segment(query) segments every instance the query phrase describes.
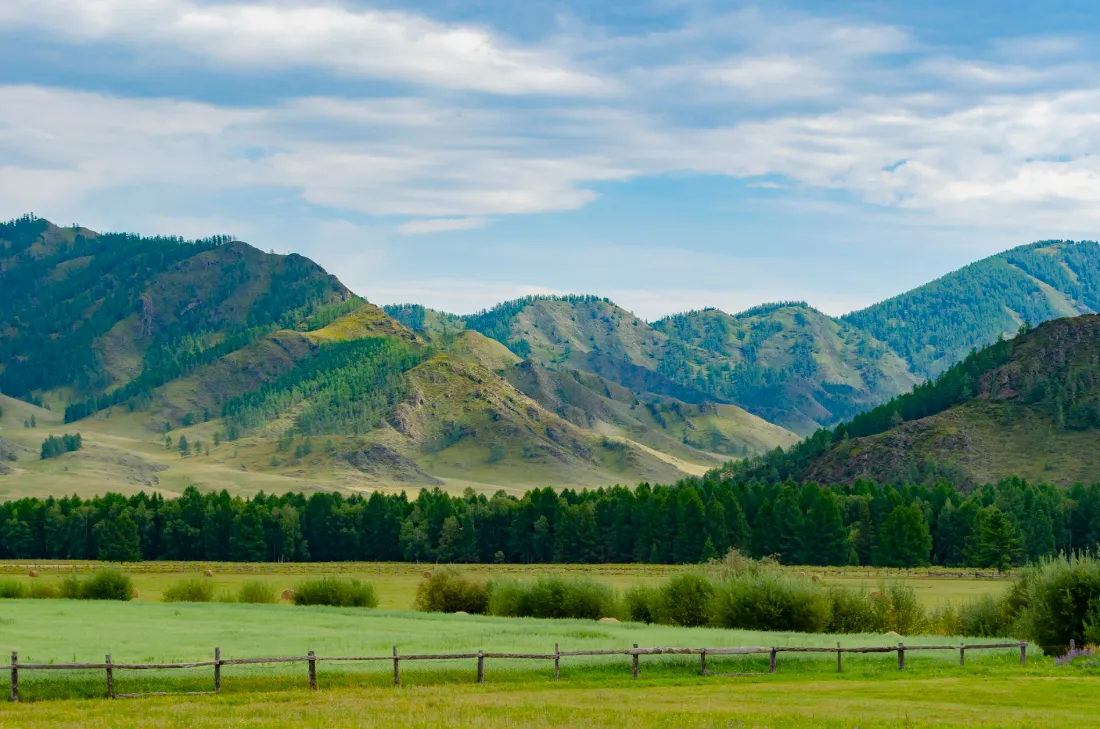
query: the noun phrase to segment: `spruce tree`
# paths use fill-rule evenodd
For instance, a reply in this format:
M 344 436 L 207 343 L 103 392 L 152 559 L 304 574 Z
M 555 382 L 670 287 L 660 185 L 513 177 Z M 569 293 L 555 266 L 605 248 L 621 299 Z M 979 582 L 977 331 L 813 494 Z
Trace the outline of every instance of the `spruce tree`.
M 681 564 L 698 564 L 702 558 L 703 548 L 708 536 L 705 509 L 702 501 L 695 489 L 689 487 L 682 490 L 677 498 L 676 536 L 674 543 L 674 562 Z
M 915 505 L 895 507 L 879 530 L 877 547 L 874 557 L 875 566 L 896 567 L 928 566 L 932 543 L 930 531 L 920 508 Z
M 849 561 L 849 535 L 840 512 L 838 498 L 831 490 L 821 490 L 806 516 L 805 523 L 805 563 L 816 565 L 842 565 Z
M 760 558 L 775 555 L 778 550 L 778 544 L 776 536 L 776 528 L 774 507 L 770 499 L 765 498 L 756 515 L 753 526 L 752 541 L 752 552 L 755 557 Z
M 231 557 L 233 561 L 242 562 L 258 562 L 266 559 L 267 547 L 265 536 L 264 520 L 259 508 L 253 503 L 249 503 L 233 518 L 229 542 Z
M 98 550 L 98 559 L 102 561 L 119 562 L 134 562 L 141 561 L 140 540 L 139 530 L 136 524 L 128 513 L 123 512 L 113 517 L 110 517 L 98 523 L 95 528 L 97 534 Z
M 781 562 L 789 565 L 806 563 L 803 547 L 804 527 L 803 515 L 799 505 L 798 491 L 789 486 L 785 486 L 781 492 L 775 503 L 774 523 L 776 532 L 776 538 L 777 553 Z
M 978 524 L 979 531 L 977 535 L 976 566 L 996 568 L 1000 572 L 1010 568 L 1019 552 L 1021 540 L 1012 524 L 998 507 L 990 506 L 982 511 Z

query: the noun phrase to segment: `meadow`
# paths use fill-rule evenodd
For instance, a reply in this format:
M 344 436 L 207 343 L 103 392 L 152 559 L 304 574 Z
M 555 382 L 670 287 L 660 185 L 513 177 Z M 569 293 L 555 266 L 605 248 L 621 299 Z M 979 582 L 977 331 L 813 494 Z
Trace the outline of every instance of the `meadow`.
M 260 579 L 270 583 L 281 593 L 307 576 L 338 574 L 371 582 L 376 586 L 382 609 L 411 610 L 417 586 L 434 566 L 403 563 L 310 563 L 306 564 L 163 562 L 147 562 L 122 566 L 123 571 L 133 578 L 139 601 L 159 601 L 164 590 L 180 580 L 209 570 L 213 575 L 210 579 L 218 592 L 235 592 L 244 581 Z M 985 595 L 999 595 L 1006 587 L 1010 579 L 973 578 L 974 571 L 967 571 L 968 577 L 929 576 L 929 570 L 907 570 L 880 568 L 790 567 L 784 569 L 796 574 L 817 575 L 824 584 L 835 584 L 871 591 L 883 582 L 901 582 L 912 588 L 925 607 L 936 608 L 949 603 L 959 605 Z M 510 577 L 523 579 L 552 574 L 589 577 L 619 590 L 638 585 L 656 584 L 675 574 L 698 570 L 698 566 L 627 565 L 462 565 L 462 571 L 476 578 Z M 30 565 L 24 562 L 0 562 L 0 575 L 4 579 L 46 582 L 58 581 L 75 568 L 82 572 L 94 569 L 100 562 L 42 562 Z M 41 576 L 33 579 L 27 576 L 28 566 L 37 567 Z

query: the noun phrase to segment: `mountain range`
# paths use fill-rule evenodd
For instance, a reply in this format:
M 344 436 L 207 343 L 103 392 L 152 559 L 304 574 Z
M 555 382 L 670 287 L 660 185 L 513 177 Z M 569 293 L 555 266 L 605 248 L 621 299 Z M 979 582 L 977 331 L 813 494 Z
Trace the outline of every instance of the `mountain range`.
M 821 429 L 833 429 L 946 373 L 970 352 L 1030 325 L 1100 310 L 1100 246 L 1090 242 L 1055 241 L 1031 244 L 979 261 L 908 293 L 843 317 L 830 317 L 799 301 L 768 304 L 735 315 L 708 308 L 647 323 L 602 297 L 529 297 L 464 317 L 411 304 L 375 307 L 305 257 L 270 254 L 225 236 L 200 241 L 99 233 L 27 216 L 0 227 L 0 456 L 0 496 L 152 488 L 176 493 L 191 484 L 234 491 L 441 487 L 522 490 L 536 486 L 590 486 L 672 480 L 793 445 Z M 83 449 L 43 461 L 36 453 L 47 433 L 81 432 Z

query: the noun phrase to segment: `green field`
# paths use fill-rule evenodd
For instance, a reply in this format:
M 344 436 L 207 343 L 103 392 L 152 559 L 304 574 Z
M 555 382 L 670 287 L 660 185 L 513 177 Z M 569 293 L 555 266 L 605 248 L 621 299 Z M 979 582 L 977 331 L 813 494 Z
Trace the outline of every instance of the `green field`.
M 382 609 L 411 610 L 417 586 L 423 580 L 423 573 L 435 566 L 403 563 L 326 563 L 292 564 L 171 563 L 151 562 L 125 566 L 123 570 L 133 578 L 139 601 L 159 601 L 164 590 L 173 583 L 209 569 L 213 574 L 212 581 L 219 592 L 233 592 L 246 580 L 261 579 L 271 583 L 280 593 L 307 576 L 341 574 L 371 582 L 376 586 Z M 940 607 L 947 603 L 961 605 L 983 595 L 998 595 L 1005 589 L 1010 580 L 1002 580 L 927 576 L 926 571 L 865 568 L 796 568 L 787 568 L 792 572 L 818 576 L 823 582 L 874 591 L 882 581 L 901 581 L 913 588 L 926 607 Z M 548 574 L 561 574 L 590 577 L 618 589 L 624 589 L 635 585 L 658 583 L 679 572 L 695 570 L 699 567 L 648 565 L 463 565 L 462 570 L 472 576 L 487 579 L 498 577 L 525 579 Z M 59 581 L 75 565 L 84 572 L 99 564 L 89 562 L 37 563 L 41 576 L 35 580 L 43 582 Z M 25 563 L 0 562 L 0 578 L 30 582 Z

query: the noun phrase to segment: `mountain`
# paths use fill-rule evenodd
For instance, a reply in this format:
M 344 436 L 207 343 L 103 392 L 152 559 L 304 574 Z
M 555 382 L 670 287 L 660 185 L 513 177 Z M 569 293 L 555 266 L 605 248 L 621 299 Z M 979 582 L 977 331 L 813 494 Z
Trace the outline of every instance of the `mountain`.
M 1036 325 L 1048 320 L 1100 311 L 1100 245 L 1091 241 L 1046 241 L 1022 246 L 969 265 L 921 287 L 844 317 L 844 321 L 884 342 L 908 362 L 914 372 L 922 377 L 934 377 L 975 349 L 992 343 L 1000 336 L 1011 336 L 1024 324 Z
M 591 296 L 531 297 L 503 304 L 472 316 L 460 317 L 406 305 L 386 310 L 413 327 L 429 333 L 466 327 L 502 342 L 514 353 L 551 370 L 588 372 L 647 397 L 670 398 L 695 406 L 733 404 L 765 420 L 804 435 L 838 422 L 909 389 L 919 380 L 889 347 L 853 326 L 827 316 L 800 302 L 761 306 L 735 316 L 713 309 L 677 315 L 649 324 L 603 298 Z
M 200 241 L 100 233 L 27 217 L 0 226 L 0 286 L 11 295 L 0 301 L 2 479 L 0 493 L 9 496 L 153 488 L 175 493 L 192 484 L 233 491 L 392 488 L 429 485 L 524 490 L 539 486 L 597 486 L 644 481 L 667 482 L 717 466 L 726 459 L 792 443 L 794 435 L 731 406 L 687 408 L 679 401 L 636 398 L 593 381 L 570 391 L 564 401 L 520 372 L 525 363 L 500 343 L 433 317 L 433 331 L 413 332 L 303 257 L 271 255 L 226 236 Z M 85 447 L 52 460 L 37 457 L 46 435 L 81 432 Z M 603 410 L 590 420 L 577 417 L 578 408 L 598 400 Z
M 746 479 L 817 481 L 827 483 L 849 483 L 864 476 L 881 482 L 926 481 L 942 476 L 961 484 L 981 484 L 1012 476 L 1064 485 L 1095 481 L 1100 465 L 1100 316 L 1085 315 L 1049 321 L 1010 340 L 1003 340 L 972 354 L 929 382 L 830 431 L 822 431 L 787 451 L 724 467 L 727 474 Z

